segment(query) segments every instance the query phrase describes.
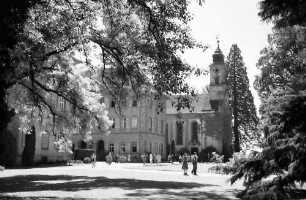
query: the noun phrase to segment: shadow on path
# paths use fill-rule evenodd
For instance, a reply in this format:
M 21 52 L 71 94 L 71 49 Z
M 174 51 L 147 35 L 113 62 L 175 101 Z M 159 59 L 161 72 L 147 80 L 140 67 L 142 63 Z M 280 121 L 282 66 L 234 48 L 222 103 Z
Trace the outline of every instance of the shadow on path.
M 182 198 L 193 198 L 208 197 L 208 199 L 216 199 L 225 200 L 232 199 L 225 196 L 230 194 L 225 191 L 223 195 L 203 191 L 203 186 L 204 187 L 211 187 L 217 185 L 193 183 L 175 182 L 176 181 L 169 182 L 148 180 L 126 179 L 111 179 L 104 177 L 71 176 L 67 175 L 26 175 L 22 176 L 17 176 L 0 178 L 0 199 L 16 199 L 20 198 L 16 196 L 12 197 L 7 196 L 5 193 L 44 191 L 72 191 L 89 190 L 98 189 L 119 188 L 125 190 L 129 190 L 129 194 L 126 194 L 126 198 L 149 198 L 153 195 L 165 196 L 166 198 L 171 196 L 171 199 Z M 53 198 L 53 197 L 29 197 L 25 199 L 42 199 Z M 236 191 L 227 191 L 232 193 L 236 193 Z M 178 189 L 182 192 L 174 191 Z M 200 191 L 199 188 L 202 188 Z

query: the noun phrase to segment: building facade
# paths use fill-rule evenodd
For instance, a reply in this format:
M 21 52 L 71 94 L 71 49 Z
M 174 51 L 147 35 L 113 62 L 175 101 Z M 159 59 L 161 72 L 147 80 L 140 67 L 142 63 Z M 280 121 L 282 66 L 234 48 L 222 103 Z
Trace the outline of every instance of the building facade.
M 213 55 L 213 63 L 209 66 L 210 70 L 210 82 L 207 93 L 198 94 L 192 104 L 194 109 L 191 111 L 187 109 L 182 109 L 179 114 L 176 109 L 172 105 L 171 100 L 168 100 L 166 113 L 167 115 L 166 127 L 167 143 L 170 144 L 170 151 L 177 151 L 182 148 L 186 148 L 191 152 L 199 152 L 208 147 L 212 147 L 216 148 L 218 152 L 223 153 L 225 157 L 229 157 L 231 153 L 232 134 L 231 127 L 231 119 L 228 98 L 228 90 L 226 82 L 226 65 L 224 61 L 224 56 L 218 45 L 217 48 Z
M 105 94 L 101 103 L 105 104 L 109 114 L 109 118 L 114 122 L 110 130 L 110 134 L 101 134 L 96 130 L 92 129 L 92 140 L 84 143 L 84 135 L 81 130 L 72 135 L 73 150 L 78 149 L 93 149 L 97 154 L 98 161 L 104 159 L 106 153 L 110 152 L 122 155 L 129 156 L 133 159 L 139 158 L 142 153 L 150 153 L 159 154 L 165 159 L 168 153 L 175 153 L 183 148 L 187 149 L 191 152 L 199 152 L 208 147 L 215 147 L 219 152 L 229 156 L 231 151 L 232 136 L 231 125 L 231 120 L 229 108 L 227 87 L 225 74 L 226 70 L 226 66 L 224 62 L 224 56 L 218 45 L 216 50 L 213 55 L 213 63 L 209 66 L 210 70 L 210 82 L 207 93 L 197 94 L 192 103 L 194 109 L 191 111 L 187 109 L 183 109 L 178 113 L 170 98 L 164 98 L 156 99 L 151 96 L 147 96 L 136 98 L 132 90 L 127 88 L 128 93 L 125 99 L 121 103 L 120 109 L 110 95 Z M 64 160 L 73 158 L 71 154 L 58 152 L 54 144 L 56 137 L 49 133 L 43 134 L 39 134 L 37 129 L 35 155 L 35 161 L 49 161 Z M 19 123 L 17 117 L 12 123 L 11 129 L 15 132 L 15 136 L 17 141 L 17 163 L 20 163 L 26 135 L 17 129 L 13 130 Z M 70 112 L 70 105 L 64 99 L 50 95 L 57 103 L 59 108 L 66 112 Z
M 149 96 L 138 98 L 136 98 L 131 89 L 126 98 L 121 103 L 121 107 L 119 112 L 118 104 L 108 95 L 105 95 L 103 100 L 109 112 L 109 118 L 114 122 L 110 130 L 110 134 L 99 134 L 92 130 L 92 141 L 85 143 L 83 141 L 82 135 L 78 134 L 73 135 L 72 139 L 75 149 L 94 149 L 97 153 L 98 159 L 103 159 L 107 151 L 116 154 L 123 155 L 127 157 L 129 156 L 133 159 L 138 159 L 142 153 L 146 152 L 147 153 L 151 152 L 155 154 L 166 156 L 166 136 L 165 131 L 166 111 L 165 107 L 160 106 L 165 104 L 165 99 L 162 98 L 157 100 Z

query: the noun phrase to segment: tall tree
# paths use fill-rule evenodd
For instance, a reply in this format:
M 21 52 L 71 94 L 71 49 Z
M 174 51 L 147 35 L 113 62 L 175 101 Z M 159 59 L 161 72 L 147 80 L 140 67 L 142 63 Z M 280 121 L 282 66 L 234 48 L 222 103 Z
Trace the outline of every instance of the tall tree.
M 4 33 L 9 35 L 15 30 L 14 25 L 19 28 L 13 39 L 11 46 L 6 46 L 7 52 L 6 56 L 7 62 L 2 62 L 1 67 L 8 70 L 4 70 L 0 77 L 4 93 L 10 92 L 12 97 L 10 106 L 23 116 L 24 127 L 28 127 L 38 117 L 40 124 L 53 127 L 52 131 L 65 141 L 66 136 L 78 129 L 82 118 L 85 125 L 86 133 L 90 133 L 91 124 L 97 123 L 100 131 L 105 132 L 110 124 L 104 106 L 99 103 L 101 96 L 101 88 L 116 96 L 123 96 L 125 83 L 131 85 L 137 94 L 149 92 L 152 83 L 157 94 L 189 93 L 193 90 L 184 82 L 184 78 L 192 72 L 193 68 L 182 60 L 177 53 L 188 48 L 203 47 L 191 38 L 187 24 L 192 18 L 186 7 L 191 2 L 187 0 L 176 1 L 142 0 L 110 1 L 98 0 L 80 1 L 68 0 L 28 1 L 24 0 L 26 5 L 21 9 L 20 13 L 9 13 L 6 20 L 23 18 L 19 21 L 5 24 L 11 27 Z M 68 114 L 59 110 L 55 104 L 50 101 L 53 95 L 58 96 L 71 104 L 73 113 Z M 9 9 L 15 11 L 19 4 L 12 4 Z M 81 62 L 75 59 L 76 56 L 80 58 Z M 6 109 L 7 102 L 3 102 Z
M 227 58 L 227 70 L 226 77 L 229 89 L 229 104 L 232 111 L 233 121 L 234 143 L 234 151 L 239 152 L 242 146 L 246 146 L 258 140 L 260 136 L 257 130 L 257 127 L 259 119 L 258 119 L 254 102 L 253 96 L 250 90 L 249 81 L 247 74 L 246 68 L 242 57 L 241 52 L 237 44 L 233 44 L 231 48 L 229 54 Z
M 233 177 L 232 182 L 242 177 L 249 177 L 245 180 L 246 186 L 246 190 L 241 194 L 245 197 L 250 197 L 256 199 L 268 199 L 274 197 L 278 199 L 288 199 L 290 194 L 286 189 L 295 187 L 296 182 L 304 183 L 306 180 L 306 120 L 305 116 L 306 108 L 306 68 L 305 57 L 301 56 L 306 44 L 306 27 L 295 26 L 277 29 L 274 29 L 273 34 L 268 36 L 269 46 L 262 51 L 258 64 L 261 74 L 256 78 L 255 85 L 261 98 L 262 104 L 260 108 L 260 112 L 262 116 L 261 123 L 261 128 L 265 135 L 265 139 L 263 143 L 263 151 L 259 153 L 254 153 L 249 159 Z M 275 178 L 262 181 L 273 174 Z

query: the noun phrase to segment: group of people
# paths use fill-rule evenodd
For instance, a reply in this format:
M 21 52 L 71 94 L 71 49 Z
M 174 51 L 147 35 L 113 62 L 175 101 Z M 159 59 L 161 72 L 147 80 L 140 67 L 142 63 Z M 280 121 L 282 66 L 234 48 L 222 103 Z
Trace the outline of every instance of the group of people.
M 198 157 L 196 152 L 194 152 L 194 154 L 190 156 L 186 153 L 184 153 L 184 155 L 179 157 L 182 163 L 182 170 L 184 171 L 184 175 L 188 175 L 187 171 L 188 169 L 188 164 L 189 160 L 192 164 L 193 166 L 191 173 L 191 174 L 196 175 L 197 175 L 197 169 Z M 161 155 L 159 154 L 156 155 L 151 153 L 147 156 L 147 154 L 143 153 L 141 156 L 143 163 L 143 165 L 145 165 L 148 158 L 149 158 L 149 160 L 150 164 L 154 163 L 158 163 L 157 164 L 161 162 Z M 113 157 L 111 153 L 109 153 L 106 157 L 106 163 L 110 165 L 112 163 L 113 159 Z M 94 152 L 91 157 L 92 161 L 92 167 L 95 167 L 96 163 L 96 155 Z M 173 156 L 170 154 L 168 157 L 168 161 L 171 163 L 173 163 Z M 115 162 L 118 162 L 118 156 L 115 155 Z
M 148 160 L 150 164 L 157 163 L 157 164 L 161 163 L 161 155 L 159 154 L 153 154 L 151 153 L 148 155 L 144 153 L 141 155 L 142 162 L 143 160 L 143 165 L 145 165 L 147 161 Z
M 193 168 L 191 172 L 191 174 L 196 175 L 197 175 L 197 169 L 198 157 L 196 152 L 194 152 L 194 154 L 190 156 L 190 160 L 193 166 Z M 184 172 L 184 175 L 188 175 L 187 173 L 188 167 L 189 155 L 187 153 L 184 153 L 183 157 L 182 155 L 182 168 Z

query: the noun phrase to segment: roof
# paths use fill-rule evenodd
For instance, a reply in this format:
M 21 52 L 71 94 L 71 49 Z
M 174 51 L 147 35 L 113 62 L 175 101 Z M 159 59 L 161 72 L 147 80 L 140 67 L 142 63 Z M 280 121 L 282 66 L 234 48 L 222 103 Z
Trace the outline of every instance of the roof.
M 197 94 L 194 101 L 193 100 L 192 105 L 194 108 L 195 109 L 191 112 L 190 111 L 190 110 L 186 108 L 181 110 L 180 112 L 182 113 L 199 113 L 210 112 L 212 109 L 210 103 L 210 98 L 209 94 Z M 166 103 L 166 114 L 177 114 L 177 110 L 175 106 L 176 105 L 172 105 L 172 102 L 175 101 L 175 97 L 171 97 L 173 98 L 168 99 Z

